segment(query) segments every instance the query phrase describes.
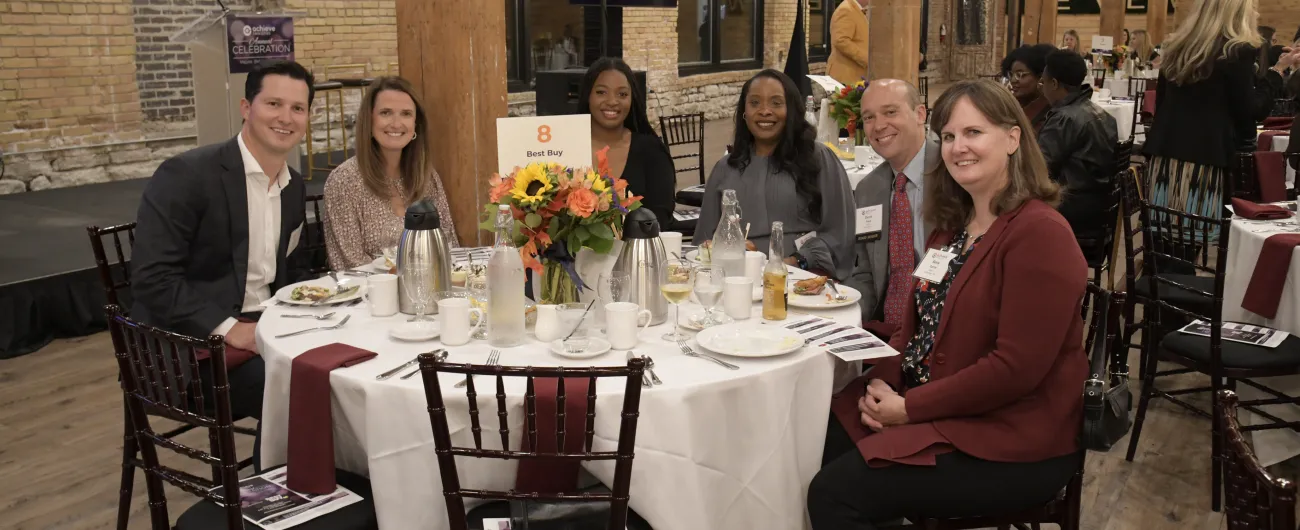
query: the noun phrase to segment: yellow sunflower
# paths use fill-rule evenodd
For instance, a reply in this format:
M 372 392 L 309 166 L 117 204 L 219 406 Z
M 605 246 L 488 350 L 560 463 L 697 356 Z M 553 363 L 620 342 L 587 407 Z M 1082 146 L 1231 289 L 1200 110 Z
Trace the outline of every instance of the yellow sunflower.
M 608 188 L 606 180 L 595 171 L 587 171 L 585 178 L 591 185 L 590 187 L 594 192 L 601 193 L 605 192 Z
M 535 205 L 544 201 L 547 193 L 555 188 L 551 181 L 544 166 L 540 164 L 531 164 L 517 171 L 514 185 L 511 193 L 514 198 L 524 205 Z

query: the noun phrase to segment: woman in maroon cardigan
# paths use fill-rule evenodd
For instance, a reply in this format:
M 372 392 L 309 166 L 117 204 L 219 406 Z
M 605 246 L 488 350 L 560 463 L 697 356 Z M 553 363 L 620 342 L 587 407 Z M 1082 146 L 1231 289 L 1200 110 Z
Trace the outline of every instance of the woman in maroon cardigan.
M 903 354 L 880 363 L 834 398 L 821 471 L 810 484 L 808 507 L 814 530 L 873 529 L 873 522 L 909 516 L 948 517 L 1002 514 L 1045 503 L 1064 487 L 1078 467 L 1081 454 L 1076 442 L 1081 424 L 1082 392 L 1088 369 L 1083 349 L 1080 310 L 1087 274 L 1086 264 L 1067 222 L 1053 209 L 1062 192 L 1050 179 L 1030 124 L 1011 94 L 989 80 L 959 82 L 940 96 L 932 115 L 932 129 L 940 131 L 943 165 L 926 178 L 925 216 L 935 229 L 916 275 L 913 305 L 890 344 Z M 941 253 L 950 260 L 930 261 Z

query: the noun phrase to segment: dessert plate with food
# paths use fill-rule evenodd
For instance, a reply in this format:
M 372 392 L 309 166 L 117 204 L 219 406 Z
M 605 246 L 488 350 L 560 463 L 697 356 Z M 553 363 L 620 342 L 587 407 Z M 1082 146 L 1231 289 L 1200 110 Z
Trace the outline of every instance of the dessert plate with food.
M 861 298 L 861 293 L 856 289 L 849 287 L 823 276 L 817 276 L 810 278 L 793 282 L 787 302 L 790 306 L 808 309 L 819 309 L 843 307 L 857 303 Z
M 365 280 L 349 279 L 341 286 L 329 277 L 323 277 L 286 286 L 278 290 L 275 294 L 275 299 L 280 302 L 293 305 L 320 305 L 350 302 L 361 298 L 365 290 Z

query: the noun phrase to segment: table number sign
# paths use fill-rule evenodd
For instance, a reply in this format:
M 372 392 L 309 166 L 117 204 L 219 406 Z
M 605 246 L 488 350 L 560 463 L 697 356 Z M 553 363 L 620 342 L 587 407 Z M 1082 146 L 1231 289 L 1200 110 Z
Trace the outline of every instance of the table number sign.
M 1091 48 L 1093 52 L 1110 51 L 1114 49 L 1114 38 L 1110 36 L 1095 35 L 1092 38 Z
M 497 119 L 498 161 L 498 173 L 509 174 L 514 168 L 537 162 L 553 162 L 570 167 L 588 167 L 593 165 L 589 115 L 572 115 L 502 118 Z

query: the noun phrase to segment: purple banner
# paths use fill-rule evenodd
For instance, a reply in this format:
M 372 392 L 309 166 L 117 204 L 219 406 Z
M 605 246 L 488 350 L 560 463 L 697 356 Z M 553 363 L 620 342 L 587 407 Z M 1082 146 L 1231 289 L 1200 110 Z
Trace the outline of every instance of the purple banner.
M 227 30 L 230 73 L 248 73 L 257 65 L 263 62 L 275 60 L 294 60 L 293 18 L 289 17 L 242 16 L 232 14 L 227 17 Z

